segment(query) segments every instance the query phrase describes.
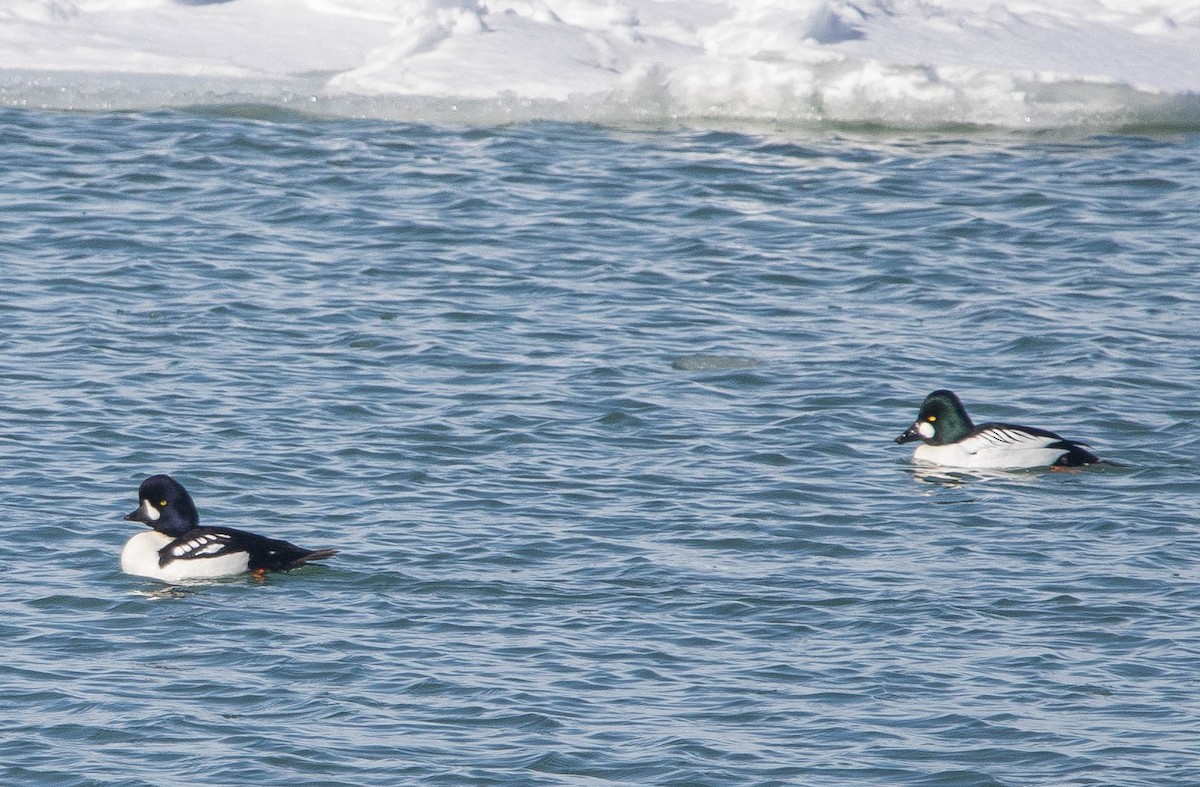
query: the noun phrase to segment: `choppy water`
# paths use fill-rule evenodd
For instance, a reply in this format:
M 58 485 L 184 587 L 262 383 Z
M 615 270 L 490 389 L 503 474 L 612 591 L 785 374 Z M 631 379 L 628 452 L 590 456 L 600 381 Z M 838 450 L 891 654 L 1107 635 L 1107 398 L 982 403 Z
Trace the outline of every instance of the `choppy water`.
M 353 122 L 270 122 L 198 114 L 84 115 L 0 112 L 0 378 L 2 390 L 0 782 L 37 785 L 424 784 L 1180 785 L 1200 782 L 1200 520 L 1196 484 L 1200 311 L 1200 137 L 1025 137 L 618 131 L 570 124 L 468 129 Z M 117 570 L 139 480 L 170 471 L 193 491 L 204 519 L 343 552 L 326 567 L 173 589 Z M 1056 429 L 1129 467 L 941 479 L 913 473 L 909 447 L 892 443 L 934 387 L 955 388 L 976 416 Z

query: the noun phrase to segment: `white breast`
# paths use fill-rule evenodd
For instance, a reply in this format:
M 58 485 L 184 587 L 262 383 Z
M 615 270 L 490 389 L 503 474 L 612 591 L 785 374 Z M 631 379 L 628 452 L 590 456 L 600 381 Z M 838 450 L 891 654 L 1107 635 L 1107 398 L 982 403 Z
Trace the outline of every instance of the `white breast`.
M 237 552 L 221 556 L 174 560 L 161 567 L 159 565 L 159 551 L 174 539 L 152 530 L 134 535 L 126 544 L 121 555 L 121 568 L 125 573 L 173 582 L 191 579 L 203 579 L 238 575 L 247 571 L 249 556 L 244 552 Z

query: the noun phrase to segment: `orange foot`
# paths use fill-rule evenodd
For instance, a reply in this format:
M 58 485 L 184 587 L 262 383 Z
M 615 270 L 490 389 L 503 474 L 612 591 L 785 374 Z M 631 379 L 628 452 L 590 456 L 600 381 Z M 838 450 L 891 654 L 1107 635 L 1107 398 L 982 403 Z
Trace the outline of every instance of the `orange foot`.
M 1080 468 L 1076 467 L 1068 466 L 1051 465 L 1049 469 L 1053 472 L 1060 472 L 1076 474 L 1080 472 Z
M 254 579 L 259 582 L 263 582 L 266 580 L 267 572 L 266 568 L 260 568 L 252 571 L 251 570 L 251 574 Z

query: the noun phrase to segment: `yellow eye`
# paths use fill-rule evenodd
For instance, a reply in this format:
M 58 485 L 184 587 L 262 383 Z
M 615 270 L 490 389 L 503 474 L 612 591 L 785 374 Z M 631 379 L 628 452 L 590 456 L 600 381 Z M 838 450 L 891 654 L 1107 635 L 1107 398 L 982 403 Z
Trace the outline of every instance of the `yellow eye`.
M 169 503 L 165 500 L 160 500 L 159 503 L 159 507 L 162 508 L 166 507 Z
M 927 420 L 931 423 L 936 421 L 937 420 L 936 416 L 930 415 Z

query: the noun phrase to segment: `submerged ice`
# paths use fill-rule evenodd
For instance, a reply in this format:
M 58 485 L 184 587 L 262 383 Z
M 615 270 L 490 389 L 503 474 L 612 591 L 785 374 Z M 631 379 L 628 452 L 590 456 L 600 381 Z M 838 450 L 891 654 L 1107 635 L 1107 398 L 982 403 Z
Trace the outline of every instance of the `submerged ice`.
M 203 104 L 251 103 L 339 115 L 474 121 L 545 118 L 623 123 L 733 122 L 810 123 L 832 122 L 922 127 L 961 123 L 1011 127 L 1134 124 L 1195 124 L 1200 121 L 1200 6 L 1192 0 L 1057 0 L 980 3 L 967 0 L 284 0 L 0 0 L 0 99 L 7 105 L 126 109 Z

